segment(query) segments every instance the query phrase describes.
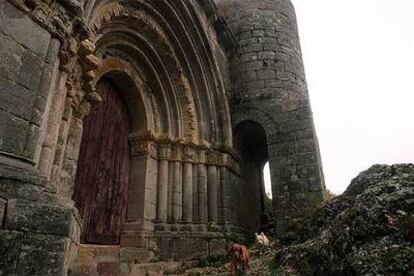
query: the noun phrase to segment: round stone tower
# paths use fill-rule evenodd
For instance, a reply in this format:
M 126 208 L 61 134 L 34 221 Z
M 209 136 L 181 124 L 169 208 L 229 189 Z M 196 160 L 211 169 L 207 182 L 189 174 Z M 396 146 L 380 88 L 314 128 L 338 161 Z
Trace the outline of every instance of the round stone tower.
M 290 224 L 294 224 L 310 210 L 322 201 L 325 191 L 319 148 L 314 126 L 305 77 L 294 8 L 290 0 L 220 0 L 216 1 L 220 14 L 226 21 L 238 42 L 238 47 L 231 59 L 232 85 L 231 100 L 231 108 L 235 139 L 241 136 L 248 141 L 257 141 L 258 132 L 238 133 L 239 125 L 248 122 L 253 122 L 261 126 L 265 132 L 267 148 L 266 154 L 261 150 L 257 151 L 261 156 L 256 164 L 256 174 L 263 169 L 263 164 L 269 160 L 272 183 L 272 190 L 275 221 L 278 233 L 284 233 Z M 244 160 L 244 148 L 239 149 Z M 245 185 L 257 185 L 250 183 L 245 180 Z M 235 141 L 236 147 L 242 143 Z M 252 179 L 248 174 L 245 178 Z

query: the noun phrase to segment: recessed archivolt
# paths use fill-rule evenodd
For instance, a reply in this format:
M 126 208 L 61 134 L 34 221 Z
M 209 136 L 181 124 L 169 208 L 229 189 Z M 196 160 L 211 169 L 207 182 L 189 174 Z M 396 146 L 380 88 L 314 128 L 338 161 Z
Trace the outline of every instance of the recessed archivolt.
M 104 76 L 110 78 L 115 82 L 122 92 L 122 96 L 128 108 L 129 115 L 131 122 L 131 131 L 134 132 L 154 128 L 155 123 L 153 118 L 149 116 L 153 112 L 147 112 L 151 107 L 150 101 L 146 98 L 144 90 L 145 84 L 144 82 L 130 64 L 118 58 L 110 57 L 105 59 L 96 73 L 95 83 Z
M 115 26 L 125 30 L 125 26 L 141 40 L 145 40 L 145 50 L 151 50 L 152 54 L 162 60 L 162 65 L 166 70 L 172 83 L 175 96 L 178 100 L 182 125 L 182 134 L 181 139 L 197 143 L 201 140 L 206 140 L 217 145 L 231 146 L 231 125 L 227 100 L 225 95 L 223 81 L 209 43 L 207 36 L 199 17 L 194 12 L 193 2 L 187 1 L 172 1 L 166 0 L 148 1 L 115 1 L 101 1 L 95 4 L 88 23 L 97 35 L 104 33 L 109 34 Z M 161 66 L 155 66 L 159 71 Z
M 142 52 L 146 52 L 147 59 L 153 63 L 155 58 L 162 62 L 162 66 L 152 66 L 158 75 L 162 67 L 166 69 L 169 79 L 172 84 L 175 94 L 178 98 L 183 128 L 181 139 L 191 142 L 198 142 L 200 138 L 200 133 L 198 125 L 198 120 L 191 86 L 186 75 L 184 73 L 181 65 L 167 36 L 157 22 L 152 19 L 144 10 L 140 10 L 135 7 L 129 6 L 123 6 L 116 2 L 110 2 L 98 8 L 93 14 L 90 23 L 94 32 L 95 36 L 94 40 L 98 41 L 105 38 L 105 36 L 109 37 L 121 29 L 124 33 L 127 29 L 129 33 L 127 40 L 134 36 L 137 40 L 137 44 L 143 46 Z M 122 44 L 125 41 L 113 40 L 118 44 Z M 165 95 L 168 97 L 172 95 Z
M 146 6 L 151 14 L 163 27 L 165 32 L 169 34 L 169 38 L 175 48 L 175 52 L 183 67 L 182 67 L 188 79 L 189 84 L 192 88 L 193 96 L 199 121 L 200 136 L 207 140 L 212 141 L 219 144 L 226 140 L 220 135 L 225 133 L 219 111 L 225 101 L 224 97 L 220 99 L 219 94 L 220 89 L 214 78 L 214 67 L 210 62 L 215 60 L 205 52 L 208 45 L 208 40 L 206 36 L 206 31 L 199 22 L 199 18 L 188 11 L 194 8 L 194 3 L 189 1 L 175 1 L 166 0 L 162 1 L 146 1 Z
M 160 70 L 157 75 L 155 68 L 156 65 L 151 63 L 148 58 L 133 42 L 128 43 L 124 40 L 122 44 L 118 42 L 114 43 L 113 41 L 119 41 L 122 39 L 112 33 L 109 38 L 104 41 L 99 41 L 98 44 L 101 49 L 96 53 L 104 60 L 111 59 L 115 59 L 123 61 L 128 64 L 130 73 L 138 77 L 141 82 L 137 84 L 142 94 L 143 100 L 146 104 L 145 110 L 148 121 L 147 129 L 151 129 L 155 132 L 161 134 L 167 134 L 174 137 L 181 137 L 182 130 L 181 117 L 178 107 L 178 100 L 173 93 L 168 91 L 173 91 L 172 85 L 170 81 L 160 75 Z M 112 63 L 109 67 L 114 66 Z

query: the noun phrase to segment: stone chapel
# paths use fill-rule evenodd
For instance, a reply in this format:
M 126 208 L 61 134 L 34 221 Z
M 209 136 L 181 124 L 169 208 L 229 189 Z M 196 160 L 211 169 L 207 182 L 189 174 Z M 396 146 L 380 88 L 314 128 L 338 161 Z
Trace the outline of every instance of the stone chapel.
M 305 77 L 294 9 L 288 0 L 0 0 L 0 275 L 87 275 L 73 273 L 86 260 L 102 249 L 114 258 L 103 263 L 93 259 L 95 270 L 110 269 L 129 275 L 134 264 L 162 261 L 192 260 L 223 254 L 227 238 L 257 233 L 266 212 L 263 167 L 269 161 L 272 187 L 273 219 L 277 235 L 282 234 L 323 200 L 325 189 L 318 143 L 315 131 Z

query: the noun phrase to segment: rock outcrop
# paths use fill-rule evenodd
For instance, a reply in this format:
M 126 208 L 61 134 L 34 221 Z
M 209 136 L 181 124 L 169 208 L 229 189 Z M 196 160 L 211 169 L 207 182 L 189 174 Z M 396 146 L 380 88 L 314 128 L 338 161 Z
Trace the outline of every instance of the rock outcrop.
M 276 273 L 294 275 L 414 275 L 414 164 L 404 164 L 402 165 L 376 165 L 358 175 L 351 183 L 346 192 L 319 206 L 313 214 L 304 224 L 292 244 L 277 251 L 273 267 Z

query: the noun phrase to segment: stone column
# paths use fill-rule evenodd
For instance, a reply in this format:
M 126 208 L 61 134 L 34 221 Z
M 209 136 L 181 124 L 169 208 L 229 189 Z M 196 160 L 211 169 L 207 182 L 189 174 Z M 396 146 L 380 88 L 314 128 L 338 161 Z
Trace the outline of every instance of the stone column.
M 186 162 L 188 163 L 184 163 L 183 180 L 183 220 L 186 222 L 190 222 L 192 221 L 193 203 L 192 192 L 193 194 L 193 167 L 192 163 Z
M 36 132 L 38 132 L 38 140 L 34 141 L 25 145 L 25 152 L 29 148 L 35 150 L 34 155 L 35 164 L 39 162 L 42 146 L 46 133 L 49 121 L 48 120 L 48 114 L 53 107 L 52 106 L 53 93 L 55 89 L 61 74 L 58 69 L 59 65 L 59 58 L 57 54 L 60 47 L 60 43 L 58 39 L 52 37 L 47 54 L 50 59 L 50 66 L 47 65 L 48 61 L 43 68 L 39 86 L 39 92 L 34 103 L 34 107 L 38 110 L 31 116 L 39 114 L 36 112 L 44 111 L 44 116 L 34 116 L 35 117 L 42 121 L 32 120 L 34 124 L 40 124 L 40 128 L 32 127 L 32 135 L 29 134 L 29 137 L 36 137 Z M 34 143 L 38 143 L 35 146 Z
M 223 196 L 222 189 L 221 172 L 221 167 L 219 166 L 217 166 L 217 181 L 216 179 L 217 187 L 217 221 L 221 223 L 223 221 L 222 216 L 222 204 Z
M 59 194 L 63 196 L 68 199 L 72 198 L 74 190 L 75 178 L 77 169 L 77 165 L 79 156 L 82 139 L 83 131 L 83 119 L 88 113 L 90 109 L 90 105 L 87 101 L 83 101 L 73 112 L 73 116 L 71 117 L 71 121 L 69 127 L 66 145 L 62 163 L 62 170 L 60 178 L 58 190 Z
M 218 206 L 217 181 L 217 167 L 214 165 L 209 165 L 208 168 L 208 186 L 208 217 L 210 222 L 217 222 L 218 218 Z
M 181 163 L 178 161 L 174 161 L 173 182 L 173 221 L 177 221 L 181 220 L 181 171 Z
M 49 116 L 47 124 L 47 131 L 42 145 L 42 149 L 39 157 L 38 164 L 39 170 L 42 175 L 49 178 L 51 171 L 52 167 L 53 157 L 55 147 L 60 127 L 60 122 L 64 109 L 65 100 L 67 92 L 66 81 L 67 83 L 67 74 L 63 71 L 59 76 L 57 81 L 56 90 L 52 98 L 51 107 L 49 111 Z
M 237 174 L 232 172 L 230 175 L 231 178 L 230 183 L 231 183 L 230 192 L 231 196 L 230 197 L 231 222 L 234 224 L 237 224 L 238 222 L 237 213 L 238 207 L 237 209 L 239 199 L 239 195 L 238 190 L 237 181 L 239 177 Z
M 199 221 L 199 203 L 198 192 L 199 194 L 198 187 L 198 164 L 193 164 L 193 190 L 193 194 L 192 199 L 193 197 L 193 221 Z
M 207 213 L 208 215 L 207 209 L 208 211 L 207 204 L 207 199 L 206 201 L 207 195 L 207 174 L 206 165 L 204 164 L 199 164 L 198 167 L 198 193 L 199 213 L 199 221 L 203 222 L 207 221 Z
M 168 148 L 163 146 L 160 150 L 160 156 L 161 160 L 158 161 L 158 187 L 157 210 L 157 220 L 160 221 L 165 222 L 167 219 L 168 196 L 168 162 L 167 158 L 168 152 L 167 154 Z
M 220 184 L 221 190 L 220 188 L 221 197 L 220 208 L 221 206 L 220 214 L 220 218 L 223 223 L 229 222 L 230 221 L 229 202 L 230 194 L 229 190 L 230 182 L 230 174 L 227 168 L 223 166 L 223 167 L 220 168 Z
M 170 160 L 169 164 L 168 181 L 168 206 L 167 204 L 168 219 L 170 222 L 173 218 L 173 192 L 174 174 L 174 162 L 171 162 Z

